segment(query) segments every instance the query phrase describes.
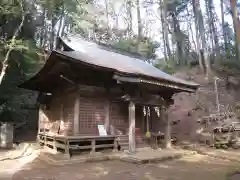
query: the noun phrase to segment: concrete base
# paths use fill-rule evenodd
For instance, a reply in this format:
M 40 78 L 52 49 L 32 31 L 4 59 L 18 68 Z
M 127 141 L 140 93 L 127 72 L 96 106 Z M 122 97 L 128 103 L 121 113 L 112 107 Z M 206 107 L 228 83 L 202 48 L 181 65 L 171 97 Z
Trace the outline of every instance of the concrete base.
M 177 149 L 165 150 L 166 149 L 160 150 L 154 150 L 150 148 L 144 148 L 142 149 L 137 149 L 136 153 L 132 154 L 127 153 L 125 152 L 121 152 L 104 154 L 100 153 L 87 155 L 78 155 L 80 156 L 74 155 L 76 156 L 71 157 L 71 159 L 65 158 L 59 155 L 57 156 L 44 153 L 42 154 L 41 159 L 45 160 L 47 163 L 57 165 L 71 164 L 83 162 L 95 162 L 111 160 L 118 160 L 131 163 L 138 164 L 154 163 L 175 159 L 183 157 L 182 156 L 195 154 L 197 152 L 184 150 Z
M 183 157 L 182 156 L 195 154 L 197 152 L 191 151 L 187 151 L 179 149 L 158 149 L 154 150 L 150 148 L 145 148 L 141 149 L 138 149 L 135 154 L 127 153 L 118 156 L 120 160 L 137 164 L 155 163 L 165 161 L 175 159 Z

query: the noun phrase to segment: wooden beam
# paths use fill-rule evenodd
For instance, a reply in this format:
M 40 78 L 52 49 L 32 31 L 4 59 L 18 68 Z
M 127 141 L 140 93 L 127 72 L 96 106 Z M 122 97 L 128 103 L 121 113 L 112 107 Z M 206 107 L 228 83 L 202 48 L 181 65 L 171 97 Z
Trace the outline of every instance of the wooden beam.
M 136 103 L 134 104 L 149 106 L 160 106 L 164 105 L 165 107 L 166 103 L 166 102 L 164 98 L 158 95 L 145 94 L 141 97 L 134 97 L 130 98 Z
M 77 93 L 75 98 L 74 105 L 74 117 L 73 130 L 73 134 L 76 135 L 79 133 L 79 129 L 80 113 L 80 97 L 79 93 Z
M 129 104 L 129 151 L 130 153 L 134 153 L 136 150 L 135 134 L 135 103 L 132 101 L 130 101 Z

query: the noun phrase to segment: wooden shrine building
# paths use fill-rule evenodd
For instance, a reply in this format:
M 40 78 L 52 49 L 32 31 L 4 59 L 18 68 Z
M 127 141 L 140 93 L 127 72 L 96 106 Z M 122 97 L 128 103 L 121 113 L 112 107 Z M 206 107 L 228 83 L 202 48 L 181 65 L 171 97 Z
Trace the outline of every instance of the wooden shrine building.
M 67 154 L 71 149 L 80 150 L 90 149 L 92 152 L 105 147 L 115 147 L 123 146 L 127 144 L 130 152 L 134 152 L 137 146 L 144 144 L 144 138 L 147 131 L 154 132 L 159 132 L 162 127 L 161 122 L 164 118 L 164 110 L 173 103 L 172 97 L 175 93 L 184 92 L 195 92 L 198 87 L 197 84 L 180 79 L 167 74 L 141 60 L 120 54 L 112 51 L 103 46 L 82 39 L 78 36 L 70 36 L 67 38 L 59 38 L 58 50 L 52 51 L 43 68 L 33 77 L 21 85 L 20 87 L 40 92 L 39 99 L 40 104 L 39 117 L 39 139 L 40 143 L 54 147 L 56 149 L 64 149 Z M 165 140 L 170 139 L 170 123 L 167 121 Z M 143 107 L 150 107 L 150 118 L 144 115 Z M 160 112 L 160 117 L 157 112 L 156 106 Z

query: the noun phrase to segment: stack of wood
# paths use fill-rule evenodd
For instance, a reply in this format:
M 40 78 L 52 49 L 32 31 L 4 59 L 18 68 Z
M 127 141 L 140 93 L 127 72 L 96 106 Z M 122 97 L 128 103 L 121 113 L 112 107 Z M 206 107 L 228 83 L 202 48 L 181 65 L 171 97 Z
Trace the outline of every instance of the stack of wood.
M 213 128 L 214 142 L 214 147 L 219 148 L 227 149 L 230 147 L 234 148 L 235 149 L 239 149 L 240 147 L 240 123 L 238 122 L 229 122 L 227 123 L 223 123 L 219 126 Z
M 216 148 L 228 149 L 229 148 L 240 149 L 240 122 L 237 121 L 234 114 L 232 113 L 223 113 L 219 115 L 213 115 L 206 117 L 204 117 L 197 122 L 204 126 L 204 132 L 208 131 L 209 136 L 207 136 L 208 138 L 205 142 L 205 143 L 210 142 L 212 142 L 208 144 Z
M 197 122 L 201 124 L 209 123 L 214 122 L 221 121 L 225 121 L 225 120 L 230 118 L 231 119 L 235 117 L 235 114 L 230 112 L 226 113 L 214 114 L 209 115 L 211 116 L 206 116 L 199 119 L 198 120 Z

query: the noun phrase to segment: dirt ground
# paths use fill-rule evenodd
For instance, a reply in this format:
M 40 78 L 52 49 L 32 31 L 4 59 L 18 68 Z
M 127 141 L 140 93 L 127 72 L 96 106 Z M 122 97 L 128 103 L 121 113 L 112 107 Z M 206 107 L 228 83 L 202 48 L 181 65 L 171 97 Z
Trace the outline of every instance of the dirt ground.
M 240 164 L 233 162 L 207 157 L 209 156 L 197 155 L 191 155 L 180 159 L 167 162 L 163 162 L 158 164 L 139 165 L 117 161 L 108 161 L 96 163 L 82 163 L 69 165 L 59 166 L 52 166 L 38 159 L 37 159 L 32 163 L 26 166 L 20 171 L 14 174 L 13 180 L 82 180 L 80 179 L 89 180 L 149 180 L 204 180 L 202 179 L 211 180 L 226 180 L 226 175 L 230 172 L 240 169 Z M 232 180 L 239 180 L 240 176 L 235 179 Z

